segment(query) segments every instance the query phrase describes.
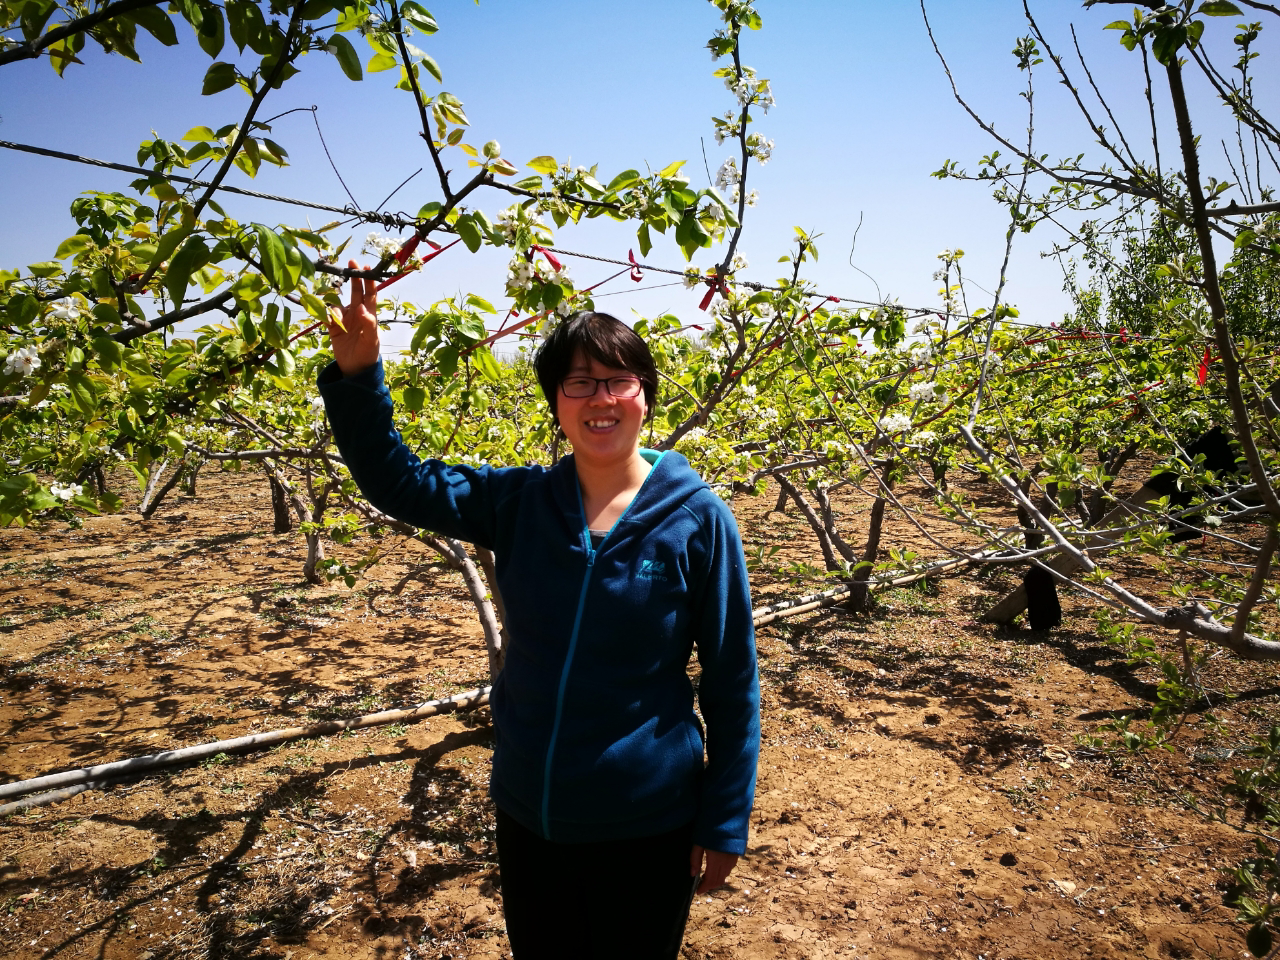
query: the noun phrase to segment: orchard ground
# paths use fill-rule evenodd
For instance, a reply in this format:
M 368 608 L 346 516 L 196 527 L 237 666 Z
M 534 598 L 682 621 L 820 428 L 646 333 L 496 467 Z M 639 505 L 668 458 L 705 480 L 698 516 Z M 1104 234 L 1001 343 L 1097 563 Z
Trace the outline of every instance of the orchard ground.
M 682 956 L 693 958 L 919 958 L 1240 957 L 1244 933 L 1222 901 L 1225 868 L 1249 854 L 1249 838 L 1189 811 L 1181 793 L 1211 804 L 1230 775 L 1231 756 L 1278 718 L 1279 669 L 1214 654 L 1201 674 L 1207 696 L 1168 752 L 1134 756 L 1111 749 L 1102 724 L 1126 712 L 1148 715 L 1158 678 L 1097 638 L 1087 604 L 1064 596 L 1064 626 L 1048 634 L 981 624 L 980 615 L 1016 582 L 1017 570 L 999 569 L 884 594 L 870 616 L 827 609 L 760 628 L 764 740 L 750 848 L 728 886 L 695 901 Z M 0 939 L 7 957 L 497 958 L 507 956 L 487 785 L 491 745 L 489 715 L 483 710 L 215 759 L 0 820 Z M 0 532 L 0 778 L 6 781 L 203 742 L 416 703 L 484 684 L 487 670 L 481 635 L 461 581 L 416 544 L 388 537 L 383 562 L 354 588 L 305 586 L 301 535 L 273 533 L 268 485 L 260 473 L 220 473 L 208 467 L 194 497 L 171 498 L 149 522 L 130 513 Z M 734 502 L 748 544 L 793 543 L 755 573 L 756 603 L 806 593 L 814 584 L 788 582 L 789 565 L 821 562 L 797 513 L 772 513 L 775 492 Z M 866 503 L 835 501 L 845 529 L 865 529 Z M 885 541 L 908 548 L 919 535 L 895 518 Z

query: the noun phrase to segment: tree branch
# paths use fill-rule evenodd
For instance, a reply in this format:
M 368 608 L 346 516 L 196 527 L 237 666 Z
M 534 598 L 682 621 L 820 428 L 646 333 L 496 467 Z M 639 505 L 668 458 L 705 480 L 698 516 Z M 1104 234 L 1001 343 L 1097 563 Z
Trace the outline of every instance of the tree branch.
M 227 290 L 207 300 L 157 317 L 150 321 L 139 321 L 136 326 L 112 335 L 112 339 L 119 343 L 125 344 L 145 335 L 174 325 L 185 320 L 222 307 L 227 301 L 234 300 L 233 290 Z
M 160 5 L 161 0 L 120 0 L 92 13 L 52 29 L 33 40 L 22 43 L 11 49 L 0 53 L 0 66 L 17 61 L 36 58 L 46 48 L 66 38 L 89 30 L 105 21 L 141 8 Z

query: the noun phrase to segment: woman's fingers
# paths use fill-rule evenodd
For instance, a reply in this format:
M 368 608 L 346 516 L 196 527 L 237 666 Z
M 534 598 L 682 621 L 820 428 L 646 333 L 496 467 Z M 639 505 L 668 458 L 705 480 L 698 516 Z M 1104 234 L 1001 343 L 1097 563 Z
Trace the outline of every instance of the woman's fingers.
M 714 889 L 724 884 L 739 859 L 737 855 L 711 850 L 705 850 L 705 869 L 702 875 L 702 880 L 695 893 L 702 894 Z M 694 858 L 701 862 L 704 853 L 703 848 L 696 846 L 693 848 Z
M 368 268 L 361 269 L 355 260 L 350 260 L 348 265 L 352 273 L 347 305 L 343 309 L 334 308 L 330 310 L 328 329 L 335 359 L 345 375 L 356 373 L 376 363 L 379 352 L 379 339 L 376 316 L 377 304 L 377 284 L 368 272 Z

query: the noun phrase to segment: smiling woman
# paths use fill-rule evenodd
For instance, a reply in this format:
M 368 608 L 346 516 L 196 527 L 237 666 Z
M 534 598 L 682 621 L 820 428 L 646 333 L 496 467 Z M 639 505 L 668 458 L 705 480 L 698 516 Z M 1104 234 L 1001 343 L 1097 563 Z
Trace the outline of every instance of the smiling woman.
M 657 372 L 648 347 L 636 333 L 608 314 L 573 314 L 549 335 L 534 360 L 539 384 L 574 453 L 552 467 L 475 468 L 416 458 L 396 433 L 379 355 L 375 284 L 357 274 L 343 319 L 328 328 L 336 361 L 319 378 L 334 437 L 354 478 L 369 501 L 394 518 L 491 549 L 506 613 L 505 665 L 490 694 L 496 738 L 490 793 L 496 805 L 498 854 L 508 935 L 516 959 L 573 956 L 666 958 L 678 955 L 692 895 L 721 885 L 745 849 L 759 746 L 759 695 L 750 600 L 742 546 L 732 514 L 679 453 L 640 449 L 639 434 L 655 403 Z M 696 698 L 706 727 L 699 721 L 687 666 L 695 646 L 702 671 Z

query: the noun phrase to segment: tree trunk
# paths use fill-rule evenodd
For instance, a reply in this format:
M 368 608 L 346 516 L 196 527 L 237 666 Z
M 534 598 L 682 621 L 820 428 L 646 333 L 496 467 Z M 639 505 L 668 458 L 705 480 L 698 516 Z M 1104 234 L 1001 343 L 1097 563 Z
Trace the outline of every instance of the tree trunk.
M 269 468 L 267 474 L 270 485 L 274 522 L 273 532 L 277 534 L 288 533 L 293 529 L 293 518 L 290 512 L 285 488 Z

